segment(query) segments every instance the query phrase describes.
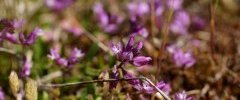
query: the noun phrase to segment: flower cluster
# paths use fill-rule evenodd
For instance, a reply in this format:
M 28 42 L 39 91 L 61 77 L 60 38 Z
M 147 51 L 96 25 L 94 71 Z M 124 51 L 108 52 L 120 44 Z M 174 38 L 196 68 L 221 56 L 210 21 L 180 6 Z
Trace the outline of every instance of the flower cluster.
M 41 32 L 41 29 L 37 28 L 35 28 L 33 32 L 29 33 L 26 37 L 23 33 L 20 32 L 18 38 L 18 40 L 16 34 L 14 34 L 14 32 L 15 30 L 23 25 L 24 21 L 20 20 L 21 21 L 14 20 L 16 21 L 12 21 L 7 19 L 3 19 L 1 20 L 0 21 L 0 25 L 2 26 L 0 30 L 0 42 L 3 42 L 1 41 L 6 40 L 12 43 L 17 44 L 28 45 L 32 45 L 36 40 L 38 35 L 39 36 Z
M 84 56 L 84 52 L 83 54 L 82 51 L 76 48 L 73 49 L 70 55 L 67 59 L 61 57 L 59 53 L 54 49 L 53 48 L 50 50 L 50 54 L 48 56 L 50 59 L 55 61 L 55 63 L 64 67 L 70 68 L 75 64 L 77 63 L 78 59 L 83 57 Z
M 141 66 L 148 64 L 152 59 L 150 58 L 152 57 L 148 57 L 139 55 L 140 53 L 141 48 L 142 50 L 143 45 L 142 41 L 141 41 L 137 43 L 135 43 L 135 38 L 134 36 L 130 36 L 129 40 L 126 46 L 124 47 L 122 43 L 120 42 L 116 45 L 115 46 L 112 42 L 110 47 L 113 53 L 116 54 L 117 57 L 120 62 L 126 63 L 130 63 L 138 67 Z
M 74 3 L 74 0 L 45 0 L 46 5 L 51 9 L 56 11 L 60 11 L 67 8 L 68 7 Z
M 168 46 L 167 49 L 170 54 L 171 54 L 174 61 L 177 66 L 177 67 L 181 67 L 188 68 L 194 65 L 196 61 L 195 60 L 192 55 L 190 51 L 185 52 L 185 53 L 179 48 L 175 45 L 170 45 L 172 46 Z
M 96 16 L 97 20 L 99 23 L 99 27 L 101 27 L 104 31 L 108 33 L 112 33 L 116 32 L 116 31 L 121 23 L 123 22 L 123 17 L 113 14 L 111 14 L 105 11 L 103 6 L 104 5 L 100 3 L 96 3 L 93 8 L 94 15 Z

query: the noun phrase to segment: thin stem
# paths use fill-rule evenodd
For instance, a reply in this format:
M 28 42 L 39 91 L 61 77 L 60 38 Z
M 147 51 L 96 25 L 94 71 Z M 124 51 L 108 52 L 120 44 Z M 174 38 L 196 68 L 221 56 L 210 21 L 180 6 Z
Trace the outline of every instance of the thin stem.
M 156 90 L 167 100 L 171 100 L 170 97 L 169 97 L 161 90 L 155 86 L 153 82 L 151 82 L 148 78 L 142 77 L 137 77 L 135 78 L 129 78 L 113 79 L 97 80 L 86 81 L 80 82 L 67 83 L 59 84 L 49 84 L 45 85 L 41 84 L 38 86 L 43 87 L 61 87 L 65 86 L 80 85 L 86 84 L 99 83 L 109 82 L 120 81 L 124 81 L 139 80 L 144 80 L 146 81 Z
M 11 50 L 9 50 L 5 48 L 0 48 L 0 52 L 2 52 L 12 55 L 16 55 L 16 52 Z
M 100 41 L 93 35 L 89 32 L 87 30 L 83 29 L 85 34 L 89 39 L 98 44 L 99 47 L 103 49 L 102 50 L 106 51 L 104 52 L 109 52 L 110 51 L 107 46 Z M 110 54 L 112 55 L 111 52 Z

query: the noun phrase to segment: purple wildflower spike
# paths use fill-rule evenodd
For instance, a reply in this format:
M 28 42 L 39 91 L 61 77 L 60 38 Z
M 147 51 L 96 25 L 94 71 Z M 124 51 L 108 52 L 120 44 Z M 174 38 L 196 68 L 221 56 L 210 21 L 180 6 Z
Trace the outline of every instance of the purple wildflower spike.
M 23 33 L 21 33 L 19 34 L 19 38 L 20 42 L 24 45 L 32 45 L 36 40 L 38 35 L 41 35 L 39 34 L 41 31 L 41 29 L 37 28 L 35 28 L 34 31 L 29 34 L 25 37 Z
M 142 66 L 148 64 L 152 59 L 149 57 L 141 56 L 139 55 L 140 53 L 141 48 L 142 50 L 143 44 L 141 41 L 137 43 L 135 43 L 135 39 L 134 35 L 130 37 L 128 42 L 126 46 L 124 47 L 122 47 L 122 44 L 118 43 L 118 45 L 114 45 L 113 42 L 110 46 L 110 47 L 113 53 L 116 54 L 117 57 L 119 61 L 126 63 L 131 63 L 135 65 L 136 66 Z
M 192 97 L 188 97 L 185 91 L 181 91 L 183 92 L 176 93 L 174 96 L 174 100 L 194 100 L 194 98 Z
M 65 9 L 74 3 L 74 0 L 45 0 L 46 5 L 51 9 L 56 11 L 60 11 Z

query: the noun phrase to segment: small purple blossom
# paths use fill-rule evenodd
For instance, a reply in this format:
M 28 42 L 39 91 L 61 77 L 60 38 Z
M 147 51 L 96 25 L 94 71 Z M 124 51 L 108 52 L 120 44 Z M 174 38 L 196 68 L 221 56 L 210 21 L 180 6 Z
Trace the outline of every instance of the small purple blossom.
M 68 7 L 74 3 L 74 0 L 45 0 L 46 5 L 51 9 L 56 11 L 60 11 L 67 8 Z
M 167 0 L 167 6 L 172 9 L 174 10 L 178 10 L 182 8 L 182 4 L 184 0 Z
M 4 34 L 5 36 L 4 35 L 5 39 L 12 43 L 17 44 L 18 44 L 18 41 L 15 35 L 8 32 L 7 32 Z
M 188 28 L 190 24 L 190 19 L 189 14 L 185 11 L 179 11 L 175 12 L 175 15 L 173 21 L 170 26 L 170 30 L 174 33 L 184 35 L 188 33 Z
M 137 43 L 135 43 L 135 39 L 134 36 L 131 36 L 129 39 L 129 40 L 126 46 L 124 47 L 122 46 L 123 44 L 119 42 L 117 45 L 111 44 L 110 47 L 113 53 L 117 55 L 118 60 L 124 63 L 131 63 L 136 66 L 138 67 L 141 66 L 148 64 L 152 59 L 149 57 L 141 56 L 139 55 L 140 53 L 141 48 L 142 50 L 143 45 L 142 41 L 141 41 Z
M 157 83 L 156 86 L 165 93 L 168 94 L 170 93 L 171 89 L 171 87 L 169 83 L 165 83 L 164 81 L 161 81 Z
M 141 84 L 137 84 L 134 86 L 137 90 L 142 91 L 146 93 L 151 94 L 157 91 L 153 88 L 155 87 L 153 87 L 147 82 L 145 81 Z M 156 86 L 158 88 L 164 92 L 164 93 L 169 94 L 169 93 L 171 90 L 170 84 L 166 83 L 162 81 L 161 81 L 157 83 Z
M 35 28 L 33 32 L 32 32 L 26 36 L 25 37 L 23 33 L 19 33 L 19 39 L 21 43 L 21 44 L 26 45 L 32 45 L 36 40 L 38 35 L 40 35 L 41 29 L 37 28 Z
M 207 25 L 206 24 L 205 20 L 198 16 L 193 16 L 192 19 L 192 26 L 194 30 L 200 30 L 205 29 L 203 28 Z
M 71 53 L 69 58 L 68 59 L 68 63 L 71 64 L 75 64 L 78 60 L 78 59 L 83 57 L 84 56 L 84 52 L 83 54 L 82 51 L 77 48 L 74 48 Z
M 131 2 L 127 4 L 128 11 L 131 16 L 136 16 L 140 17 L 149 13 L 150 11 L 150 7 L 147 2 Z
M 3 91 L 1 87 L 0 88 L 0 100 L 6 100 L 5 95 L 5 93 Z
M 84 52 L 83 54 L 82 51 L 76 48 L 73 49 L 69 57 L 67 58 L 69 59 L 63 58 L 62 58 L 58 52 L 54 49 L 52 49 L 54 48 L 50 49 L 50 54 L 48 56 L 51 60 L 55 61 L 56 64 L 59 65 L 70 68 L 72 67 L 72 65 L 76 64 L 79 58 L 82 58 L 84 56 Z
M 177 67 L 181 67 L 188 68 L 194 65 L 196 61 L 195 60 L 190 52 L 190 51 L 185 52 L 185 53 L 179 48 L 175 45 L 170 45 L 172 46 L 167 47 L 168 52 L 171 54 L 174 61 Z
M 183 92 L 175 93 L 174 98 L 174 100 L 194 100 L 194 98 L 192 97 L 188 97 L 185 91 L 181 91 Z
M 109 13 L 104 10 L 103 4 L 99 3 L 96 3 L 93 7 L 93 11 L 95 16 L 96 16 L 98 23 L 99 21 L 99 26 L 106 32 L 111 33 L 115 32 L 120 24 L 123 22 L 123 18 L 120 16 L 119 16 L 112 14 Z
M 148 30 L 144 27 L 142 26 L 144 25 L 139 25 L 135 19 L 132 19 L 130 23 L 131 25 L 131 33 L 133 34 L 137 34 L 143 37 L 143 38 L 147 38 L 149 34 Z

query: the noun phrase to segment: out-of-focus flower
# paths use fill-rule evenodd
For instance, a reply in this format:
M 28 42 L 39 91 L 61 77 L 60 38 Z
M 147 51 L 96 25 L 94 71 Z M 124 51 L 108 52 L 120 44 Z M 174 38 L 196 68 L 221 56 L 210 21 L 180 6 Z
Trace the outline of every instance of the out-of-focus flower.
M 67 31 L 72 33 L 76 36 L 80 36 L 83 32 L 83 30 L 79 23 L 77 22 L 76 18 L 69 16 L 71 17 L 68 17 L 62 21 L 61 22 L 61 27 Z
M 23 65 L 20 73 L 21 77 L 26 78 L 24 77 L 28 77 L 31 73 L 32 63 L 32 52 L 28 51 L 26 54 L 26 56 L 24 56 L 23 63 Z
M 4 38 L 10 42 L 16 44 L 18 43 L 18 41 L 15 35 L 8 32 L 7 32 L 3 35 L 5 35 Z
M 69 59 L 68 57 L 68 61 L 69 65 L 75 64 L 78 60 L 78 59 L 83 57 L 84 55 L 84 53 L 80 50 L 78 48 L 74 48 L 71 53 Z
M 110 48 L 114 54 L 116 54 L 117 57 L 119 61 L 120 61 L 124 63 L 131 63 L 136 66 L 142 66 L 148 64 L 152 59 L 149 57 L 141 56 L 139 55 L 140 53 L 141 48 L 142 50 L 143 45 L 142 41 L 141 41 L 137 43 L 135 43 L 135 39 L 134 35 L 130 37 L 128 42 L 126 46 L 126 47 L 121 46 L 123 45 L 123 44 L 119 42 L 117 45 L 114 45 L 112 42 Z
M 140 17 L 149 13 L 150 11 L 150 7 L 147 2 L 131 2 L 127 4 L 127 7 L 130 15 L 132 16 L 136 16 Z
M 25 24 L 25 20 L 21 19 L 22 20 L 14 20 L 13 23 L 14 28 L 20 28 Z
M 194 100 L 194 98 L 192 97 L 188 97 L 185 91 L 181 91 L 183 92 L 176 93 L 174 96 L 174 100 Z
M 23 67 L 21 71 L 21 76 L 24 77 L 28 77 L 30 75 L 31 71 L 32 63 L 30 59 L 25 58 L 24 61 Z
M 135 75 L 129 72 L 125 71 L 124 73 L 124 77 L 127 78 L 132 78 L 137 77 Z M 131 80 L 127 82 L 130 84 L 135 85 L 140 84 L 140 81 L 138 80 Z
M 156 86 L 165 93 L 168 94 L 170 93 L 171 89 L 170 84 L 168 83 L 163 82 L 165 81 L 161 81 L 157 83 Z
M 167 0 L 167 6 L 172 9 L 174 10 L 178 10 L 182 8 L 182 4 L 184 0 Z
M 147 82 L 145 81 L 141 84 L 135 84 L 135 88 L 140 91 L 142 91 L 149 94 L 156 92 L 157 91 L 153 88 L 155 87 L 153 87 Z M 169 93 L 171 89 L 170 84 L 166 83 L 165 83 L 162 81 L 161 81 L 157 83 L 156 86 L 158 88 L 164 92 L 164 93 L 169 94 Z
M 82 58 L 84 56 L 84 52 L 83 54 L 82 51 L 76 48 L 73 49 L 69 57 L 67 58 L 69 59 L 62 58 L 58 52 L 54 49 L 53 48 L 50 50 L 50 54 L 48 56 L 51 60 L 55 61 L 56 64 L 59 65 L 70 68 L 72 67 L 72 65 L 76 64 L 79 58 Z
M 185 11 L 177 11 L 175 14 L 173 21 L 170 26 L 170 30 L 174 33 L 183 35 L 188 33 L 188 28 L 190 24 L 190 19 L 189 14 Z
M 155 0 L 154 6 L 155 8 L 155 14 L 157 17 L 162 15 L 165 9 L 163 3 L 163 1 L 161 0 Z
M 131 26 L 131 33 L 134 34 L 138 34 L 144 38 L 147 38 L 149 34 L 148 30 L 144 27 L 138 24 L 135 19 L 130 22 Z
M 0 100 L 6 100 L 5 95 L 5 93 L 3 91 L 1 87 L 0 88 Z
M 171 54 L 174 61 L 177 67 L 181 67 L 188 68 L 194 65 L 196 61 L 195 60 L 190 52 L 190 51 L 185 52 L 185 53 L 179 48 L 175 45 L 170 45 L 172 46 L 167 47 L 168 52 Z
M 41 31 L 41 29 L 37 28 L 35 28 L 33 32 L 32 32 L 26 36 L 25 37 L 23 33 L 19 33 L 19 39 L 21 43 L 21 44 L 26 45 L 32 45 L 36 40 L 38 35 L 40 35 Z
M 200 30 L 205 29 L 203 28 L 207 25 L 206 24 L 205 20 L 198 16 L 193 16 L 192 19 L 192 26 L 194 30 Z
M 70 6 L 74 3 L 74 0 L 45 0 L 46 5 L 51 9 L 56 11 L 60 11 Z
M 99 23 L 99 27 L 100 27 L 106 32 L 110 33 L 114 33 L 117 29 L 119 25 L 123 22 L 123 17 L 116 15 L 108 13 L 105 11 L 103 5 L 101 3 L 97 3 L 93 6 L 93 10 L 94 14 L 96 17 Z

